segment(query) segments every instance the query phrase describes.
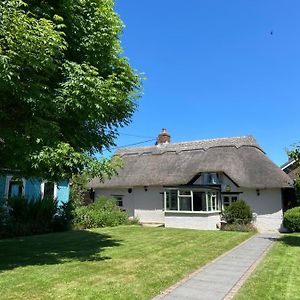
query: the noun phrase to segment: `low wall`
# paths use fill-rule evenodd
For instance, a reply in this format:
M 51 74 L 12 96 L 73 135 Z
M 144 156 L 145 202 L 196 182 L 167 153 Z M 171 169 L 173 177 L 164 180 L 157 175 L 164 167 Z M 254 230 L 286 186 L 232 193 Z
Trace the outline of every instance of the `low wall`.
M 187 213 L 179 212 L 181 213 L 173 212 L 166 212 L 165 215 L 165 227 L 182 228 L 196 229 L 209 230 L 215 230 L 217 229 L 216 225 L 220 223 L 220 216 L 218 212 L 214 213 Z

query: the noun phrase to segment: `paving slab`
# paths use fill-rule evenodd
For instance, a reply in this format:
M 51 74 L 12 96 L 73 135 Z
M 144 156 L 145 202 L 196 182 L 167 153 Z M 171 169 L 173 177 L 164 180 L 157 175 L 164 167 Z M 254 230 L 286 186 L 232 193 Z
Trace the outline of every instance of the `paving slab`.
M 241 280 L 255 265 L 270 248 L 274 241 L 278 239 L 280 235 L 276 233 L 262 233 L 256 235 L 227 253 L 227 254 L 221 256 L 212 262 L 208 264 L 173 286 L 163 293 L 152 300 L 162 299 L 167 300 L 189 299 L 192 300 L 219 300 L 231 298 L 232 292 Z

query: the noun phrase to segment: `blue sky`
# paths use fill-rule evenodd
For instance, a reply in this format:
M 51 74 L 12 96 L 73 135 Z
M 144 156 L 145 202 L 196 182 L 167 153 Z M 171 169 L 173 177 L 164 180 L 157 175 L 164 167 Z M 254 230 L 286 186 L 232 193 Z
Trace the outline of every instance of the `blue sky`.
M 122 39 L 123 52 L 129 59 L 132 66 L 146 75 L 147 79 L 144 83 L 144 93 L 130 126 L 120 130 L 121 134 L 117 142 L 118 147 L 147 140 L 147 137 L 156 137 L 163 127 L 167 128 L 174 142 L 211 138 L 246 135 L 253 135 L 272 160 L 279 165 L 285 162 L 287 157 L 284 149 L 300 141 L 299 132 L 300 90 L 300 0 L 275 0 L 190 0 L 186 1 L 172 0 L 117 0 L 116 9 L 126 26 Z M 143 137 L 128 136 L 124 134 L 138 135 Z

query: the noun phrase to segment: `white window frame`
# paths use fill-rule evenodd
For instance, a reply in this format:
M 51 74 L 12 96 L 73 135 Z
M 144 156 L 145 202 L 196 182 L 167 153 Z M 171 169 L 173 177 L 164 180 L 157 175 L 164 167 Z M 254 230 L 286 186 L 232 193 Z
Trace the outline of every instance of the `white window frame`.
M 40 189 L 41 187 L 40 193 L 41 191 L 41 199 L 44 199 L 44 195 L 45 183 L 49 181 L 43 181 L 41 184 Z M 57 199 L 58 189 L 57 184 L 58 183 L 54 182 L 54 191 L 53 195 L 54 199 Z
M 5 189 L 4 198 L 8 199 L 6 198 L 8 198 L 9 188 L 10 182 L 14 176 L 10 175 L 9 175 L 7 176 L 6 177 Z M 21 179 L 23 183 L 22 195 L 24 198 L 25 194 L 26 180 L 23 178 Z
M 222 206 L 220 194 L 218 191 L 201 189 L 183 189 L 171 188 L 164 191 L 164 210 L 165 212 L 169 212 L 196 213 L 212 213 L 221 212 L 221 208 Z M 206 210 L 198 211 L 194 211 L 194 207 L 193 203 L 194 197 L 194 192 L 198 192 L 197 191 L 205 192 Z M 177 192 L 177 210 L 171 210 L 167 208 L 167 196 L 171 190 L 176 190 Z M 180 210 L 180 198 L 190 198 L 191 204 L 191 210 Z M 211 204 L 211 210 L 208 210 L 208 206 L 209 200 Z M 180 192 L 187 192 L 191 193 L 189 195 L 185 195 Z M 213 208 L 214 207 L 217 209 L 213 210 Z M 209 193 L 210 195 L 210 199 L 209 198 Z M 214 205 L 213 203 L 214 200 Z

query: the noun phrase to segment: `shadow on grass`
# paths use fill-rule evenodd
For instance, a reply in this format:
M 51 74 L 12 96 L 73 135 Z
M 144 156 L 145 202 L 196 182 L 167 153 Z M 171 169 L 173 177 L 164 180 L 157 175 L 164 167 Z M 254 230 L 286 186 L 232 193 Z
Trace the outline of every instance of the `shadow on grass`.
M 280 240 L 280 241 L 289 246 L 294 247 L 300 247 L 300 235 L 298 234 L 299 235 L 289 234 L 285 234 Z
M 110 236 L 105 234 L 101 234 L 89 231 L 70 231 L 66 232 L 26 237 L 12 239 L 0 240 L 0 272 L 6 270 L 12 269 L 23 266 L 36 265 L 61 264 L 61 263 L 73 261 L 98 261 L 110 259 L 111 257 L 103 256 L 101 252 L 106 248 L 119 246 L 122 242 L 119 240 L 115 240 Z

